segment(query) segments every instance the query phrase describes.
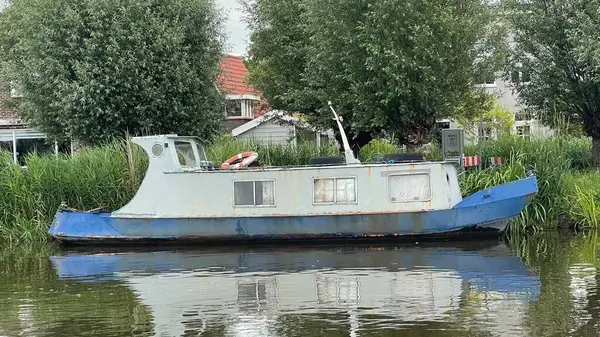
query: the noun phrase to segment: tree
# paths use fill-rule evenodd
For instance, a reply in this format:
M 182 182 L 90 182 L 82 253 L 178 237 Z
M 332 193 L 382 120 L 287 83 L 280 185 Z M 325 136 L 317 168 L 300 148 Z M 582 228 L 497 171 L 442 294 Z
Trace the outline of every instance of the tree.
M 215 85 L 217 79 L 224 38 L 221 15 L 211 0 L 14 0 L 0 16 L 0 51 L 3 69 L 9 79 L 20 85 L 24 95 L 19 105 L 19 112 L 25 120 L 52 138 L 72 137 L 83 143 L 94 144 L 116 136 L 123 137 L 125 133 L 172 133 L 189 134 L 209 138 L 218 130 L 224 116 L 223 100 Z
M 375 2 L 362 0 L 337 1 L 333 0 L 301 0 L 297 1 L 269 0 L 245 0 L 251 32 L 248 64 L 251 82 L 261 91 L 274 108 L 305 113 L 310 123 L 326 128 L 333 126 L 331 113 L 327 106 L 327 101 L 332 101 L 343 118 L 346 131 L 358 147 L 369 141 L 369 136 L 382 131 L 396 135 L 403 144 L 419 144 L 426 140 L 434 128 L 437 119 L 455 115 L 457 105 L 471 94 L 476 80 L 496 68 L 494 43 L 503 29 L 489 29 L 495 25 L 490 9 L 479 1 L 472 0 L 464 1 L 452 0 L 441 3 L 416 0 L 393 1 L 385 0 Z
M 515 0 L 505 0 L 505 16 L 510 24 L 513 37 L 513 47 L 510 53 L 506 76 L 511 77 L 515 85 L 521 103 L 533 110 L 541 121 L 552 126 L 561 121 L 568 120 L 581 123 L 593 142 L 594 164 L 600 169 L 600 44 L 598 40 L 598 28 L 600 24 L 599 0 L 578 1 L 574 0 L 564 1 L 532 0 L 526 2 Z
M 463 114 L 457 118 L 458 122 L 468 135 L 472 137 L 478 137 L 479 124 L 480 122 L 487 128 L 493 131 L 496 135 L 507 134 L 510 132 L 515 123 L 514 115 L 506 108 L 501 105 L 495 97 L 489 97 L 489 101 L 483 104 L 484 108 L 481 113 L 481 115 L 467 115 Z M 460 108 L 468 108 L 461 104 Z

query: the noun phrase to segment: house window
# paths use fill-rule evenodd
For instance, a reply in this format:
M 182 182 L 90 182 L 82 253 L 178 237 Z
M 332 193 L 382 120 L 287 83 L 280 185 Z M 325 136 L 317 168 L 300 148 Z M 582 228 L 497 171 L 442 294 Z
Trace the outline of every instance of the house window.
M 266 180 L 262 181 L 238 181 L 234 182 L 234 202 L 235 206 L 275 206 L 274 184 L 274 180 Z
M 299 127 L 296 127 L 295 129 L 297 140 L 299 143 L 306 142 L 316 142 L 317 140 L 317 132 L 307 129 Z
M 429 174 L 424 173 L 422 174 L 410 174 L 390 175 L 388 178 L 388 199 L 392 202 L 400 202 L 423 201 L 431 199 L 431 195 L 430 178 Z
M 194 152 L 191 142 L 185 141 L 175 141 L 175 148 L 179 163 L 183 167 L 195 167 L 198 165 L 198 161 Z
M 437 127 L 440 129 L 449 129 L 450 127 L 450 122 L 446 121 L 441 121 L 443 122 L 437 122 Z
M 253 110 L 258 103 L 258 101 L 253 99 L 228 99 L 226 103 L 226 112 L 227 116 L 234 117 L 251 117 L 255 114 Z
M 483 86 L 487 87 L 491 86 L 495 86 L 495 77 L 493 73 L 486 73 L 486 74 L 477 80 L 477 86 Z
M 319 137 L 317 141 L 318 143 L 317 145 L 320 147 L 328 144 L 330 140 L 328 136 L 325 134 L 319 134 Z
M 490 140 L 492 136 L 492 128 L 490 127 L 484 126 L 483 128 L 479 128 L 479 132 L 478 133 L 480 138 L 485 141 Z
M 227 100 L 226 104 L 226 108 L 227 116 L 242 116 L 242 100 L 236 99 L 234 100 Z
M 314 203 L 317 204 L 336 204 L 355 203 L 357 199 L 356 196 L 356 178 L 352 177 L 347 177 L 343 178 L 334 178 L 314 179 L 313 185 L 314 191 L 313 189 Z
M 531 110 L 529 109 L 522 109 L 515 113 L 515 121 L 520 121 L 531 120 L 533 119 L 533 115 Z
M 528 140 L 531 138 L 531 129 L 530 125 L 522 125 L 516 127 L 517 133 L 521 138 Z
M 531 73 L 527 70 L 520 71 L 516 70 L 512 70 L 514 71 L 511 71 L 511 82 L 516 84 L 517 83 L 527 83 L 531 81 Z

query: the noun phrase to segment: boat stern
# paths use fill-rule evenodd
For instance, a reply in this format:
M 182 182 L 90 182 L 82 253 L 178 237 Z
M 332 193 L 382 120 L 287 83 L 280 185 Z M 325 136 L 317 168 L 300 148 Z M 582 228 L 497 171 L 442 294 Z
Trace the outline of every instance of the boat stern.
M 63 242 L 74 241 L 84 241 L 92 239 L 108 239 L 121 238 L 124 236 L 112 227 L 107 220 L 110 216 L 110 213 L 98 213 L 79 211 L 72 211 L 59 209 L 55 215 L 49 229 L 49 235 L 58 240 Z

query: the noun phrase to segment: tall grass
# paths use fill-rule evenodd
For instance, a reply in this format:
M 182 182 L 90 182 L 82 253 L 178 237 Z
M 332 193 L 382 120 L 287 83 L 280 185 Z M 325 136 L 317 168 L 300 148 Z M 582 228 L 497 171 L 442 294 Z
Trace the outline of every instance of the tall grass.
M 555 228 L 562 215 L 573 215 L 572 208 L 573 202 L 579 202 L 572 186 L 571 177 L 573 173 L 592 169 L 591 141 L 586 138 L 578 138 L 562 136 L 554 138 L 526 140 L 513 136 L 507 136 L 496 140 L 487 142 L 483 150 L 482 164 L 488 166 L 485 170 L 469 169 L 461 181 L 461 186 L 465 195 L 490 186 L 515 180 L 526 176 L 527 171 L 534 173 L 538 180 L 539 192 L 532 202 L 528 205 L 514 224 L 518 229 L 540 229 Z M 498 167 L 491 167 L 487 165 L 493 156 L 504 157 L 507 161 L 506 165 Z M 476 147 L 472 146 L 465 151 L 468 155 L 476 153 Z
M 85 148 L 73 156 L 41 156 L 34 153 L 25 157 L 26 169 L 13 164 L 10 154 L 4 151 L 0 153 L 0 238 L 9 241 L 29 242 L 44 240 L 50 220 L 60 205 L 65 204 L 70 207 L 85 210 L 100 208 L 117 209 L 129 201 L 139 185 L 147 167 L 147 155 L 137 146 L 128 151 L 126 142 L 114 142 L 95 148 Z
M 13 164 L 10 153 L 0 151 L 0 240 L 18 242 L 35 242 L 47 239 L 48 226 L 58 207 L 62 204 L 78 209 L 87 210 L 100 208 L 112 211 L 121 207 L 130 200 L 137 190 L 147 168 L 147 157 L 141 148 L 124 141 L 116 141 L 99 147 L 83 149 L 73 156 L 44 156 L 33 153 L 25 157 L 27 170 Z M 581 227 L 598 227 L 600 223 L 600 176 L 594 172 L 586 172 L 592 167 L 591 140 L 562 137 L 551 139 L 526 141 L 515 137 L 505 137 L 485 144 L 483 161 L 488 164 L 490 156 L 501 156 L 507 159 L 506 165 L 498 167 L 487 167 L 482 170 L 470 169 L 460 177 L 461 188 L 465 196 L 485 188 L 522 178 L 530 171 L 537 175 L 539 186 L 539 193 L 512 226 L 518 230 L 555 228 L 561 215 L 566 215 Z M 337 143 L 326 143 L 319 147 L 309 142 L 294 145 L 280 144 L 264 144 L 252 141 L 241 141 L 228 137 L 224 137 L 205 147 L 208 159 L 218 164 L 238 153 L 246 151 L 258 151 L 260 164 L 266 166 L 306 165 L 310 157 L 317 156 L 340 155 Z M 400 148 L 388 141 L 376 140 L 362 149 L 360 157 L 363 162 L 372 162 L 379 155 L 402 152 Z M 428 160 L 439 160 L 441 156 L 438 146 L 434 145 L 420 150 Z
M 125 141 L 115 141 L 98 147 L 81 149 L 75 156 L 59 156 L 31 154 L 25 157 L 26 170 L 13 163 L 11 154 L 5 151 L 0 151 L 0 240 L 10 243 L 43 241 L 47 239 L 48 226 L 57 209 L 62 204 L 79 210 L 104 209 L 110 211 L 118 209 L 127 203 L 137 191 L 147 169 L 148 159 L 144 151 L 139 147 Z M 231 138 L 223 138 L 205 148 L 209 160 L 219 163 L 238 153 L 246 151 L 258 151 L 261 165 L 271 166 L 306 165 L 310 157 L 340 154 L 336 144 L 323 144 L 320 148 L 314 143 L 301 143 L 296 146 L 281 144 L 266 145 L 255 142 L 247 142 L 237 141 Z
M 569 176 L 565 196 L 565 202 L 568 206 L 568 214 L 570 219 L 579 227 L 585 227 L 600 228 L 600 173 L 592 172 L 573 174 Z
M 237 140 L 230 136 L 223 136 L 208 144 L 205 149 L 206 154 L 209 160 L 220 164 L 236 154 L 248 151 L 256 151 L 259 155 L 258 160 L 261 166 L 280 166 L 307 165 L 311 157 L 318 156 L 330 156 L 339 155 L 338 145 L 334 142 L 326 142 L 317 147 L 315 142 L 300 142 L 295 145 L 290 143 L 282 144 L 275 144 L 263 143 L 252 140 L 243 141 Z
M 375 162 L 377 159 L 377 157 L 389 154 L 401 153 L 405 152 L 395 144 L 390 141 L 386 139 L 374 139 L 366 145 L 361 148 L 359 153 L 359 157 L 360 161 L 364 163 Z

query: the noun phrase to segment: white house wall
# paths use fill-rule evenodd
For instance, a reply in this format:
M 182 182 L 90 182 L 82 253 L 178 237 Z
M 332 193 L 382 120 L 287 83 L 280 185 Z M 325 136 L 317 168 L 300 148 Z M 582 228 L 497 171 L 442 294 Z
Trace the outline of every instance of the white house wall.
M 487 93 L 495 96 L 499 104 L 510 111 L 514 115 L 524 107 L 518 103 L 518 94 L 513 92 L 514 88 L 510 83 L 499 78 L 497 78 L 494 85 L 489 84 L 484 87 Z M 544 138 L 554 136 L 554 131 L 550 128 L 541 124 L 540 122 L 534 119 L 517 121 L 516 120 L 511 131 L 513 134 L 517 134 L 517 127 L 526 125 L 530 125 L 530 134 L 531 138 Z M 477 144 L 477 130 L 465 133 L 465 145 Z M 460 124 L 456 121 L 452 119 L 445 119 L 439 121 L 445 121 L 450 123 L 450 128 L 461 128 Z
M 252 139 L 263 142 L 267 142 L 277 144 L 281 144 L 288 143 L 294 136 L 294 125 L 284 125 L 278 124 L 272 121 L 268 121 L 261 124 L 252 129 L 237 136 L 238 139 L 243 140 L 252 140 Z
M 518 103 L 518 94 L 514 92 L 515 88 L 508 82 L 499 78 L 495 80 L 495 85 L 486 87 L 487 92 L 496 96 L 499 104 L 511 111 L 514 115 L 525 107 Z M 548 127 L 543 125 L 538 121 L 534 119 L 529 119 L 531 120 L 516 121 L 511 132 L 516 133 L 517 126 L 525 125 L 529 125 L 531 129 L 531 138 L 544 137 L 551 137 L 554 135 L 554 131 Z

